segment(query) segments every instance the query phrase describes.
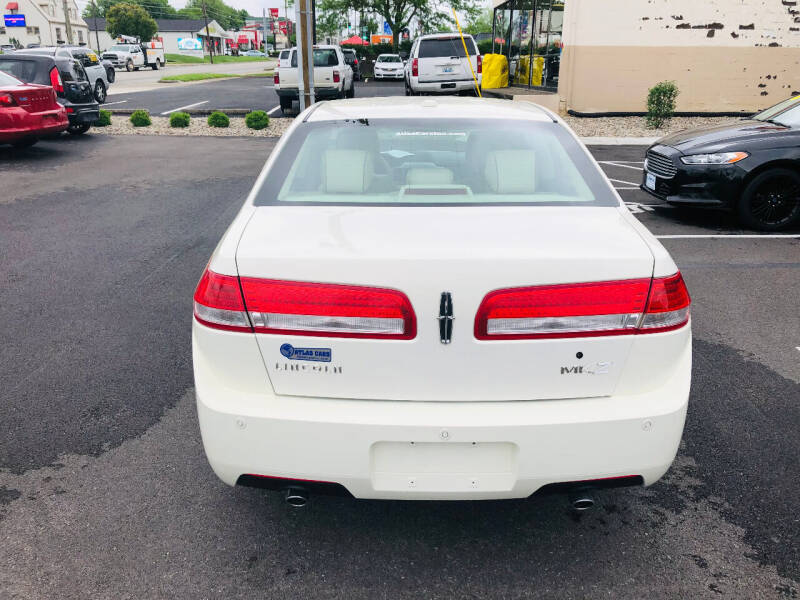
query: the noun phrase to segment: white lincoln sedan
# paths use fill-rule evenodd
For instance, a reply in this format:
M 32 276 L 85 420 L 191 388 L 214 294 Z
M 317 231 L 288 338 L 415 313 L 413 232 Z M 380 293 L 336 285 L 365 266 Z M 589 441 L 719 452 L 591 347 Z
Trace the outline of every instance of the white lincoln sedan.
M 358 498 L 431 500 L 523 498 L 541 492 L 653 484 L 667 471 L 675 456 L 683 430 L 690 387 L 691 340 L 688 291 L 675 264 L 661 244 L 631 215 L 592 157 L 562 120 L 532 103 L 459 98 L 394 98 L 322 102 L 301 113 L 272 153 L 246 201 L 212 255 L 194 294 L 193 359 L 200 427 L 208 461 L 223 482 L 285 490 L 290 504 L 303 505 L 311 492 L 344 493 Z

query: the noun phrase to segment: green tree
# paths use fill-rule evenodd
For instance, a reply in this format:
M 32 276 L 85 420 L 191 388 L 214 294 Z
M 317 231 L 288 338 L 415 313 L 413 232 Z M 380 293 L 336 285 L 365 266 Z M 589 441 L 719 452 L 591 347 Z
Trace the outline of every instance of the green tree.
M 316 29 L 319 36 L 324 37 L 332 37 L 339 34 L 342 30 L 348 28 L 348 21 L 345 15 L 336 10 L 330 10 L 326 8 L 327 0 L 323 0 L 317 10 L 316 17 Z
M 139 5 L 145 10 L 155 19 L 169 19 L 177 17 L 177 12 L 175 8 L 170 5 L 168 0 L 97 0 L 94 2 L 87 4 L 82 13 L 83 18 L 105 17 L 108 9 L 115 5 L 122 3 Z
M 343 13 L 350 9 L 366 13 L 376 14 L 382 17 L 389 25 L 392 31 L 393 41 L 393 46 L 397 48 L 399 32 L 408 26 L 413 19 L 417 20 L 424 32 L 450 30 L 455 28 L 451 9 L 455 9 L 467 22 L 477 17 L 481 10 L 481 3 L 477 0 L 451 0 L 447 2 L 443 0 L 326 0 L 327 8 L 331 10 L 337 10 Z
M 106 28 L 112 38 L 122 35 L 135 36 L 144 41 L 150 41 L 157 31 L 158 27 L 154 19 L 140 6 L 135 4 L 119 3 L 109 8 L 106 12 Z
M 238 10 L 224 3 L 223 0 L 205 0 L 206 10 L 209 21 L 215 20 L 225 29 L 230 31 L 241 28 L 245 23 L 248 16 L 245 10 Z M 177 11 L 178 18 L 203 19 L 203 8 L 204 0 L 189 0 L 184 8 Z
M 475 35 L 482 33 L 492 33 L 493 17 L 493 10 L 490 8 L 485 8 L 475 18 L 468 21 L 464 27 L 462 24 L 463 32 Z

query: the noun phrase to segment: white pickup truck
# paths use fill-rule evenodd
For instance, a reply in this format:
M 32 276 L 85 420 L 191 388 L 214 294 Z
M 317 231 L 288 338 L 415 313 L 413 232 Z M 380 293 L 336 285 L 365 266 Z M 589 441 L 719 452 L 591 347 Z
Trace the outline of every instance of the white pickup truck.
M 163 43 L 159 41 L 152 41 L 141 43 L 116 43 L 103 53 L 102 58 L 111 62 L 118 69 L 124 68 L 128 71 L 132 71 L 149 66 L 154 70 L 157 70 L 165 65 L 165 57 Z
M 346 63 L 340 47 L 333 45 L 314 45 L 313 50 L 314 93 L 316 99 L 347 98 L 353 98 L 355 93 L 352 68 Z M 274 75 L 274 89 L 279 97 L 281 109 L 284 114 L 291 110 L 293 101 L 298 99 L 298 87 L 297 48 L 292 48 L 288 59 L 281 59 Z

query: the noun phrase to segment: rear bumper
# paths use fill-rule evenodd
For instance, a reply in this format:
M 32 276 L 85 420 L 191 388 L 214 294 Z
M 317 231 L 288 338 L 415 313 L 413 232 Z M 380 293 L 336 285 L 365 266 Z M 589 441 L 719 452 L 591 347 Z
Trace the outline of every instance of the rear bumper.
M 0 117 L 0 143 L 12 143 L 26 138 L 47 136 L 64 131 L 68 125 L 66 113 L 61 109 L 30 113 L 19 107 L 12 107 L 6 109 Z
M 473 90 L 475 89 L 475 82 L 471 77 L 467 79 L 447 80 L 427 82 L 411 79 L 411 87 L 413 91 L 424 93 L 449 93 Z M 481 84 L 482 76 L 478 74 L 478 88 Z
M 682 434 L 688 402 L 691 364 L 691 342 L 688 328 L 662 335 L 682 335 L 685 342 L 679 363 L 672 373 L 655 391 L 583 399 L 513 402 L 407 402 L 331 399 L 273 395 L 252 335 L 214 332 L 194 323 L 193 350 L 198 415 L 205 451 L 213 470 L 226 484 L 233 485 L 244 475 L 254 475 L 340 484 L 357 498 L 390 499 L 495 499 L 528 497 L 547 484 L 627 476 L 641 476 L 646 486 L 656 482 L 667 470 L 675 457 Z M 239 352 L 252 343 L 252 352 Z
M 339 98 L 341 91 L 339 87 L 331 87 L 319 88 L 315 87 L 314 90 L 315 99 L 328 99 Z M 298 88 L 290 88 L 288 89 L 275 89 L 275 91 L 279 97 L 284 98 L 298 99 Z
M 92 105 L 86 106 L 76 105 L 72 105 L 73 112 L 68 112 L 69 122 L 70 125 L 94 124 L 99 118 L 99 105 Z

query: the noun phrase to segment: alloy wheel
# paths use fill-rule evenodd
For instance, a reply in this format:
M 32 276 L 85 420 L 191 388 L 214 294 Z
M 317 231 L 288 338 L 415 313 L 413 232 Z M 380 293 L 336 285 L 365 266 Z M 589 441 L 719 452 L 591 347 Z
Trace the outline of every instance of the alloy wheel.
M 800 181 L 795 177 L 782 173 L 776 174 L 762 182 L 755 191 L 750 201 L 749 209 L 753 219 L 770 228 L 788 225 L 796 218 L 800 204 Z

